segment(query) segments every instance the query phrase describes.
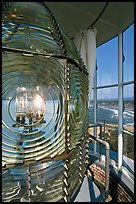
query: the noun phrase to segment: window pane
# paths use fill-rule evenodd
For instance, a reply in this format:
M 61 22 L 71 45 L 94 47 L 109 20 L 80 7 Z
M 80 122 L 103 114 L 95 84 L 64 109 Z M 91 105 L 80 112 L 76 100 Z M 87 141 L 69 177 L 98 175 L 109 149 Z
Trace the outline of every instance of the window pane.
M 125 85 L 123 88 L 123 102 L 124 106 L 123 109 L 124 107 L 123 116 L 123 128 L 131 132 L 134 132 L 134 84 L 129 84 L 131 85 Z
M 98 89 L 97 92 L 97 123 L 106 123 L 104 122 L 117 126 L 118 124 L 118 87 L 114 87 L 110 88 L 106 88 Z M 94 119 L 94 115 L 93 100 L 92 100 L 90 104 L 89 113 L 89 119 L 90 123 L 93 123 Z
M 116 86 L 117 87 L 102 88 L 97 90 L 97 98 L 99 102 L 104 101 L 104 102 L 107 101 L 105 102 L 117 101 L 118 99 L 118 87 Z
M 123 50 L 125 58 L 125 60 L 123 64 L 123 81 L 125 82 L 130 80 L 134 80 L 134 24 L 126 30 L 123 34 Z
M 127 133 L 123 133 L 123 155 L 124 155 L 134 160 L 134 136 L 131 135 Z
M 97 84 L 98 86 L 105 85 L 115 84 L 118 83 L 118 39 L 117 37 L 113 39 L 97 48 L 96 52 L 97 56 L 97 69 L 98 67 L 97 76 Z
M 111 150 L 113 150 L 117 152 L 118 146 L 118 87 L 109 87 L 111 88 L 106 88 L 98 89 L 97 92 L 97 99 L 98 97 L 97 106 L 97 122 L 102 124 L 103 125 L 102 134 L 102 139 L 107 140 L 105 141 L 109 142 Z
M 113 87 L 111 88 L 106 88 L 98 89 L 97 92 L 97 122 L 99 123 L 105 121 L 111 123 L 118 123 L 118 91 L 118 87 Z M 94 121 L 94 115 L 93 92 L 92 93 L 92 100 L 90 102 L 89 115 L 89 119 L 90 123 L 93 123 Z

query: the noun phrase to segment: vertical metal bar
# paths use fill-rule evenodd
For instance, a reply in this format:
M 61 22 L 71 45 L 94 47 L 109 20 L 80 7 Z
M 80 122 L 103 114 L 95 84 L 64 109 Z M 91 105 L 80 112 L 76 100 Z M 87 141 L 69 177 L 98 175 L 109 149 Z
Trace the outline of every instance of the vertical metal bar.
M 31 193 L 31 178 L 30 165 L 28 165 L 28 198 L 29 202 L 32 202 Z
M 123 138 L 122 134 L 123 120 L 122 122 L 123 118 L 123 89 L 122 85 L 123 83 L 122 78 L 123 80 L 122 73 L 122 69 L 123 65 L 122 60 L 122 52 L 123 54 L 122 50 L 123 46 L 121 45 L 123 44 L 122 41 L 122 33 L 119 33 L 118 38 L 118 104 L 119 102 L 118 107 L 118 169 L 120 169 L 122 165 L 123 153 Z
M 96 116 L 97 112 L 97 71 L 95 68 L 94 79 L 94 90 L 93 97 L 94 101 L 93 99 L 94 103 L 93 104 L 94 106 L 94 125 L 96 124 L 97 120 Z M 94 137 L 96 138 L 97 136 L 97 127 L 94 126 Z M 96 140 L 94 142 L 94 154 L 96 154 Z
M 104 135 L 105 133 L 105 119 L 104 121 Z
M 102 144 L 100 142 L 100 161 L 102 161 Z M 100 123 L 100 138 L 102 141 L 102 125 Z
M 108 144 L 106 147 L 105 145 L 106 150 L 106 154 L 105 161 L 106 159 L 105 164 L 105 202 L 108 202 L 109 192 L 109 161 L 110 155 L 109 154 L 110 148 Z

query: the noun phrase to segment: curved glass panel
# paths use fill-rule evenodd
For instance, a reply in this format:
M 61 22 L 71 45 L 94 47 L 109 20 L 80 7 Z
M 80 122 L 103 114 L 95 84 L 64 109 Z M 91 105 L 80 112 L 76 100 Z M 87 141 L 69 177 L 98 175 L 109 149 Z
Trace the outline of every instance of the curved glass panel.
M 23 166 L 13 167 L 7 170 L 3 170 L 3 174 L 2 178 L 3 180 L 2 184 L 3 196 L 3 202 L 26 202 L 31 201 L 27 198 L 29 198 L 28 187 L 29 172 L 31 172 L 31 181 L 31 193 L 32 201 L 41 201 L 45 202 L 45 200 L 52 202 L 56 200 L 60 200 L 62 199 L 63 189 L 63 184 L 62 177 L 63 179 L 64 162 L 62 161 L 55 162 L 51 162 L 34 164 L 27 166 Z
M 41 5 L 34 2 L 33 3 L 29 2 L 25 3 L 26 2 L 12 2 L 14 3 L 9 3 L 9 7 L 8 5 L 4 10 L 4 13 L 2 25 L 2 42 L 4 46 L 12 48 L 25 49 L 29 51 L 34 51 L 48 53 L 52 52 L 59 53 L 63 53 L 63 49 L 59 46 L 59 42 L 57 37 L 55 38 L 56 35 L 54 27 L 52 25 L 50 17 L 47 10 Z M 55 33 L 53 38 L 52 32 Z
M 4 202 L 32 202 L 30 201 L 41 202 L 70 201 L 78 185 L 82 181 L 87 163 L 86 150 L 88 122 L 87 110 L 88 98 L 88 81 L 86 68 L 83 63 L 74 45 L 62 28 L 59 27 L 52 14 L 43 2 L 4 2 L 2 8 L 3 8 L 2 21 L 2 43 L 3 47 L 2 66 L 2 158 L 3 174 L 2 179 L 3 191 L 2 198 Z
M 87 132 L 88 124 L 87 103 L 87 96 L 88 98 L 87 92 L 86 90 L 88 86 L 88 82 L 84 77 L 84 73 L 80 71 L 76 66 L 73 70 L 72 67 L 69 70 L 70 82 L 69 80 L 70 85 L 69 90 L 69 112 L 70 118 L 69 122 L 71 138 L 70 143 L 71 144 L 70 147 L 73 147 L 73 145 L 78 143 L 79 139 L 81 139 L 85 131 L 86 132 Z
M 3 56 L 3 108 L 2 112 L 3 118 L 3 132 L 4 150 L 3 155 L 4 159 L 7 163 L 13 162 L 15 163 L 17 158 L 20 160 L 36 159 L 37 160 L 44 158 L 46 156 L 54 155 L 56 151 L 56 153 L 64 151 L 65 147 L 64 128 L 64 116 L 63 118 L 64 110 L 64 92 L 63 88 L 64 82 L 64 76 L 63 71 L 65 66 L 56 59 L 49 60 L 38 56 L 34 58 L 17 54 L 10 53 Z M 6 148 L 9 144 L 10 148 Z

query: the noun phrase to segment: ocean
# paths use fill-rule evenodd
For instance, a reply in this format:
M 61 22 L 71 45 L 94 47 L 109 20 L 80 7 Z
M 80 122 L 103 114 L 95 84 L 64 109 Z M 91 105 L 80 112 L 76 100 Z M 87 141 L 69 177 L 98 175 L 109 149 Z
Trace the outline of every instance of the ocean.
M 99 107 L 101 106 L 97 107 L 97 113 L 96 117 L 98 122 L 102 122 L 103 123 L 104 121 L 108 123 L 117 124 L 118 124 L 118 110 L 105 107 Z M 124 111 L 123 114 L 123 125 L 134 125 L 134 112 L 132 111 Z M 94 119 L 93 113 L 94 115 L 94 110 L 92 106 L 90 106 L 89 111 L 89 122 L 92 123 L 93 123 L 93 117 Z

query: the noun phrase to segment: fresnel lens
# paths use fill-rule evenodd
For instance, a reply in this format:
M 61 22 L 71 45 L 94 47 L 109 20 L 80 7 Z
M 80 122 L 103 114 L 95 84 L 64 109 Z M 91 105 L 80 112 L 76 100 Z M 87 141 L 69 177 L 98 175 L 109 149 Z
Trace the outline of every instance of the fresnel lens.
M 43 2 L 3 2 L 2 7 L 2 49 L 3 53 L 2 60 L 2 198 L 3 202 L 21 202 L 25 201 L 36 202 L 54 202 L 62 201 L 70 202 L 81 185 L 88 162 L 88 135 L 87 137 L 88 121 L 87 111 L 88 105 L 88 74 L 85 66 L 73 43 L 63 29 L 59 26 L 51 12 Z

